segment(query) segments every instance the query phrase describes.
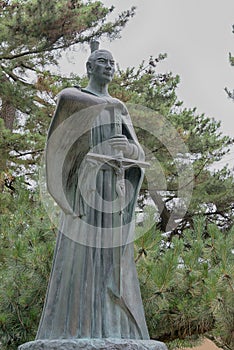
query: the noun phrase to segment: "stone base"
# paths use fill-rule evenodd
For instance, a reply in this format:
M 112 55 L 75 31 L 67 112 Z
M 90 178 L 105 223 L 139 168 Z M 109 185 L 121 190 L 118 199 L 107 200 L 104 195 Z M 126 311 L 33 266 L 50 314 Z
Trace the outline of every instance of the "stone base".
M 149 340 L 125 339 L 118 339 L 108 338 L 106 339 L 69 339 L 47 340 L 39 340 L 28 342 L 18 347 L 18 350 L 77 350 L 81 349 L 86 350 L 149 350 L 168 350 L 165 344 L 161 342 L 157 341 Z

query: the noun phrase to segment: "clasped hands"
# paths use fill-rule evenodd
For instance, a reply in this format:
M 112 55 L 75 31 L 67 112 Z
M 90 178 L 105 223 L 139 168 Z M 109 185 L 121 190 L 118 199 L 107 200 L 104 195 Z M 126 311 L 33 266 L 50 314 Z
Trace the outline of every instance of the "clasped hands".
M 138 147 L 134 144 L 129 142 L 129 141 L 125 135 L 115 135 L 115 136 L 108 140 L 109 144 L 115 149 L 119 151 L 122 151 L 125 158 L 126 157 L 132 159 L 137 159 L 138 157 Z

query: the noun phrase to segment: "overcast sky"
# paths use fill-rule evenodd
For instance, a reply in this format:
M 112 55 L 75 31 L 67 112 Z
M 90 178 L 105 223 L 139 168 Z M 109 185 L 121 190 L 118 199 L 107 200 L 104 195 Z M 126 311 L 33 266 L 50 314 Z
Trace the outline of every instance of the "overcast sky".
M 198 112 L 222 121 L 222 132 L 234 137 L 234 103 L 226 97 L 224 86 L 234 90 L 234 67 L 229 66 L 228 55 L 230 51 L 234 54 L 234 34 L 232 34 L 232 24 L 234 24 L 234 0 L 228 0 L 118 0 L 102 0 L 104 4 L 108 6 L 114 5 L 116 8 L 115 15 L 121 10 L 128 9 L 133 5 L 137 6 L 136 15 L 130 21 L 122 32 L 121 39 L 117 39 L 110 43 L 106 41 L 101 42 L 101 47 L 110 50 L 121 67 L 138 66 L 143 59 L 147 60 L 150 55 L 156 56 L 160 53 L 167 53 L 168 57 L 159 67 L 160 72 L 172 71 L 174 75 L 178 74 L 181 80 L 177 93 L 179 99 L 183 101 L 186 107 L 197 107 Z M 72 69 L 74 73 L 85 74 L 85 60 L 89 53 L 88 46 L 86 51 L 82 48 L 78 49 L 78 58 Z M 230 164 L 234 164 L 234 149 L 226 159 Z M 66 63 L 68 71 L 71 66 Z

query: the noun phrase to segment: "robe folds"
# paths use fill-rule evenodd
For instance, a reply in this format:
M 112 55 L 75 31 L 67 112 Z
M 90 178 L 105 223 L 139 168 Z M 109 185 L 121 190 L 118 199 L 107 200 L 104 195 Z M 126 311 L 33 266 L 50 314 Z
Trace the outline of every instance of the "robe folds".
M 100 97 L 74 87 L 65 89 L 59 94 L 57 107 L 48 132 L 46 154 L 47 184 L 48 190 L 62 210 L 60 225 L 54 254 L 53 263 L 44 306 L 36 339 L 116 338 L 139 339 L 149 339 L 134 259 L 133 243 L 134 237 L 134 219 L 137 197 L 143 178 L 143 171 L 136 161 L 144 161 L 144 153 L 136 137 L 128 111 L 123 103 L 111 97 Z M 119 172 L 118 162 L 102 160 L 103 155 L 110 159 L 118 157 L 118 152 L 111 147 L 107 140 L 116 135 L 116 131 L 126 136 L 131 143 L 138 147 L 133 164 L 125 168 L 123 173 Z M 120 200 L 119 184 L 124 181 L 124 202 Z

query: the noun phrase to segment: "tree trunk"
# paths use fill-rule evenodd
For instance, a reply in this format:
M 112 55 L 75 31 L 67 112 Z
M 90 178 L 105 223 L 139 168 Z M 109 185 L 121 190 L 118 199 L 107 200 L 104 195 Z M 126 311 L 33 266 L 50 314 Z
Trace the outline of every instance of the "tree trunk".
M 2 100 L 2 104 L 0 114 L 1 117 L 4 121 L 5 127 L 10 130 L 12 131 L 13 130 L 14 120 L 15 120 L 16 108 L 10 103 L 12 102 L 8 100 L 3 98 Z
M 157 225 L 159 229 L 163 232 L 165 232 L 169 230 L 173 230 L 176 226 L 176 224 L 174 220 L 173 220 L 171 216 L 171 212 L 167 209 L 166 205 L 162 198 L 162 197 L 157 191 L 153 190 L 154 191 L 149 191 L 151 197 L 157 207 L 159 211 L 160 219 L 161 219 L 158 225 Z

